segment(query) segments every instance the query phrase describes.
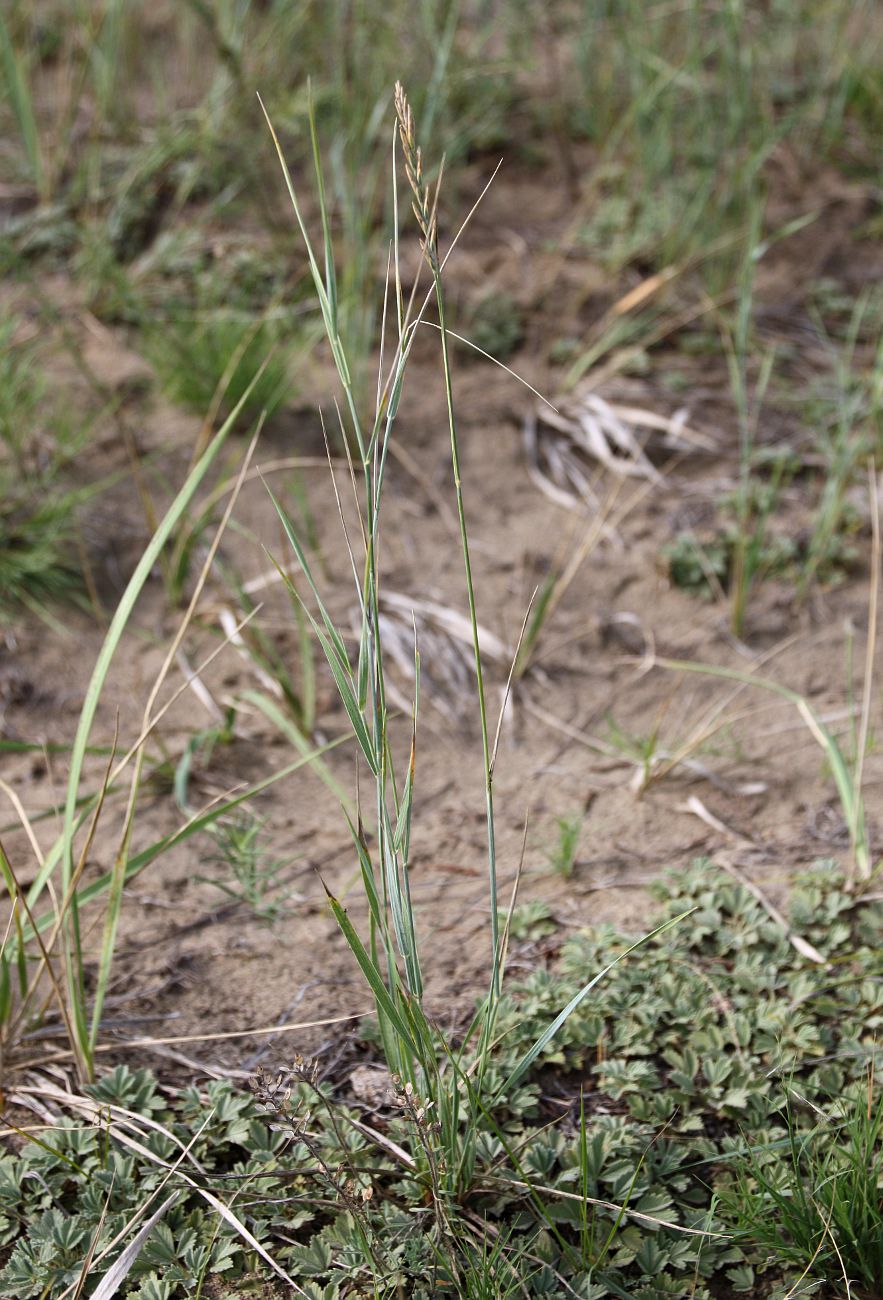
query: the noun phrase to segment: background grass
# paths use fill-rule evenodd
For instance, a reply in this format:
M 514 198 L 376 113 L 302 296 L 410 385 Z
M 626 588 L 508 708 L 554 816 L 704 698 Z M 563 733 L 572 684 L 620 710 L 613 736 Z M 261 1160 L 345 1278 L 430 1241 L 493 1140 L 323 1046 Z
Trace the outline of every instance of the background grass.
M 6 96 L 0 107 L 0 146 L 12 189 L 0 236 L 0 261 L 22 290 L 53 266 L 71 269 L 100 321 L 126 325 L 172 399 L 205 412 L 213 402 L 235 404 L 260 353 L 285 336 L 253 402 L 255 411 L 296 397 L 295 367 L 321 334 L 304 261 L 292 249 L 254 95 L 259 87 L 282 136 L 293 173 L 311 164 L 310 111 L 324 144 L 326 189 L 338 262 L 337 325 L 353 370 L 353 390 L 363 421 L 368 415 L 385 258 L 391 87 L 405 66 L 427 156 L 447 158 L 447 205 L 456 210 L 468 163 L 505 157 L 508 165 L 549 169 L 574 202 L 560 252 L 606 270 L 611 289 L 663 277 L 640 307 L 589 328 L 584 338 L 539 332 L 546 355 L 568 357 L 561 378 L 569 384 L 614 350 L 621 365 L 659 345 L 684 309 L 728 338 L 734 399 L 741 414 L 743 469 L 737 501 L 725 508 L 718 537 L 698 540 L 731 598 L 737 632 L 751 585 L 790 563 L 775 513 L 782 482 L 756 463 L 753 428 L 762 402 L 789 400 L 792 366 L 756 327 L 752 288 L 757 260 L 792 228 L 824 219 L 809 179 L 825 170 L 878 185 L 883 33 L 873 0 L 777 0 L 763 9 L 744 3 L 667 5 L 625 0 L 599 5 L 564 0 L 545 6 L 440 0 L 383 5 L 188 0 L 169 9 L 120 0 L 74 6 L 15 2 L 4 13 L 0 35 Z M 866 371 L 866 353 L 879 339 L 879 296 L 871 287 L 861 300 L 816 305 L 829 345 L 828 374 L 819 376 L 806 408 L 819 459 L 818 507 L 800 579 L 829 578 L 851 562 L 848 487 L 879 434 L 880 379 Z M 522 306 L 488 291 L 467 306 L 463 326 L 483 348 L 505 357 L 527 339 Z M 767 206 L 785 167 L 808 178 L 799 208 L 784 225 Z M 52 569 L 51 543 L 22 574 L 33 573 Z M 676 561 L 675 578 L 690 584 L 690 542 L 685 540 L 687 571 Z

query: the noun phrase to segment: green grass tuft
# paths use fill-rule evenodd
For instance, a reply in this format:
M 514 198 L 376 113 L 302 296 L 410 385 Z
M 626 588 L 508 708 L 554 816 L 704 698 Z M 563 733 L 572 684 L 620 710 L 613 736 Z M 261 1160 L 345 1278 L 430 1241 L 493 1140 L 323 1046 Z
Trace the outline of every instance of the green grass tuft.
M 15 341 L 21 322 L 13 316 L 0 317 L 0 614 L 9 618 L 24 607 L 38 611 L 55 602 L 81 598 L 84 590 L 78 522 L 81 504 L 90 493 L 71 488 L 68 472 L 82 439 L 71 431 L 56 402 L 49 399 L 47 382 L 34 345 Z
M 251 322 L 229 317 L 221 311 L 209 311 L 204 314 L 175 317 L 147 329 L 146 350 L 164 390 L 173 401 L 204 415 L 217 403 L 225 414 L 237 406 L 244 394 L 249 394 L 241 412 L 241 420 L 246 424 L 265 412 L 270 417 L 293 393 L 284 354 L 279 350 L 279 331 L 266 321 Z M 263 362 L 268 362 L 257 383 L 250 387 Z

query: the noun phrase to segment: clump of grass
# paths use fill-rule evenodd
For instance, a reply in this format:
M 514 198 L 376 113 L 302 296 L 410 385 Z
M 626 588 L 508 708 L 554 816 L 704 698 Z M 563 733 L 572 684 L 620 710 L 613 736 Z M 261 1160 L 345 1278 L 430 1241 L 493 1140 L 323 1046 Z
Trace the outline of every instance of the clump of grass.
M 771 510 L 753 517 L 750 533 L 746 536 L 737 525 L 731 525 L 703 538 L 692 532 L 680 532 L 673 541 L 662 548 L 661 555 L 666 564 L 671 581 L 677 587 L 703 599 L 728 595 L 741 606 L 740 630 L 744 631 L 744 623 L 749 594 L 758 584 L 778 576 L 797 584 L 804 569 L 807 547 L 796 540 L 770 528 Z M 830 565 L 842 574 L 849 557 L 844 553 L 829 556 Z
M 240 409 L 243 422 L 253 421 L 261 412 L 271 416 L 291 394 L 291 384 L 285 359 L 279 348 L 279 330 L 266 320 L 250 321 L 232 317 L 222 311 L 208 310 L 194 315 L 174 316 L 163 324 L 149 329 L 146 337 L 147 353 L 157 372 L 161 385 L 173 401 L 203 415 L 217 405 L 225 414 L 239 405 L 244 395 L 248 398 Z M 261 376 L 256 384 L 251 383 L 259 371 Z
M 721 321 L 739 437 L 739 463 L 736 489 L 718 504 L 723 523 L 702 539 L 684 532 L 662 551 L 674 584 L 702 596 L 728 596 L 734 635 L 744 636 L 752 591 L 767 578 L 780 576 L 790 580 L 801 594 L 815 581 L 837 582 L 856 564 L 854 537 L 860 525 L 849 494 L 879 438 L 881 351 L 879 344 L 869 372 L 863 374 L 855 364 L 856 347 L 871 301 L 867 295 L 856 305 L 843 347 L 834 352 L 834 383 L 827 382 L 809 408 L 815 435 L 816 461 L 821 460 L 824 467 L 814 519 L 805 537 L 785 534 L 780 519 L 782 500 L 792 478 L 804 468 L 799 454 L 788 448 L 759 446 L 758 427 L 775 368 L 775 353 L 769 352 L 757 361 L 752 338 L 756 264 L 761 254 L 759 209 L 754 210 L 744 252 L 733 321 Z
M 796 467 L 796 458 L 788 453 L 752 457 L 752 469 L 744 486 L 719 502 L 720 524 L 711 531 L 682 531 L 660 551 L 673 585 L 703 599 L 730 598 L 734 618 L 744 633 L 752 592 L 767 580 L 778 579 L 791 584 L 798 596 L 805 594 L 813 582 L 835 586 L 856 570 L 860 556 L 857 538 L 865 524 L 849 493 L 858 485 L 863 456 L 871 450 L 868 442 L 856 440 L 843 455 L 833 454 L 830 471 L 826 470 L 810 529 L 792 534 L 784 531 L 783 496 L 790 477 Z
M 877 1297 L 883 1272 L 883 1236 L 880 1231 L 880 1190 L 883 1179 L 883 1100 L 871 1061 L 864 1080 L 851 1083 L 840 1097 L 807 1102 L 797 1084 L 789 1088 L 783 1117 L 788 1136 L 773 1150 L 763 1144 L 750 1148 L 739 1165 L 734 1183 L 725 1195 L 721 1207 L 735 1225 L 736 1239 L 752 1252 L 763 1252 L 803 1277 L 813 1278 L 835 1289 L 845 1286 L 847 1292 Z M 818 1122 L 806 1127 L 806 1112 Z
M 208 831 L 215 846 L 214 856 L 209 860 L 225 874 L 196 877 L 215 886 L 230 898 L 245 904 L 261 919 L 274 921 L 283 913 L 285 903 L 279 878 L 284 862 L 272 855 L 272 846 L 267 842 L 266 823 L 246 809 L 216 822 Z
M 79 540 L 78 515 L 83 498 L 88 494 L 65 485 L 65 472 L 75 454 L 79 440 L 51 400 L 34 345 L 15 341 L 21 322 L 13 315 L 0 318 L 0 613 L 8 617 L 23 607 L 40 610 L 57 601 L 77 598 L 83 593 L 82 548 Z
M 807 405 L 824 467 L 806 563 L 800 586 L 804 593 L 815 579 L 828 579 L 855 559 L 854 538 L 861 525 L 849 493 L 861 479 L 867 460 L 879 451 L 883 426 L 883 336 L 879 322 L 872 319 L 873 301 L 868 293 L 856 301 L 847 326 L 845 339 L 839 347 L 828 341 L 832 357 L 832 377 L 821 384 Z M 859 343 L 867 324 L 872 329 L 870 363 L 863 366 L 858 355 Z
M 17 499 L 6 496 L 0 515 L 0 614 L 10 618 L 23 607 L 42 614 L 54 604 L 84 599 L 83 572 L 78 551 L 80 540 L 77 519 L 81 498 L 77 493 L 57 494 L 52 501 L 41 504 L 30 495 L 17 494 Z
M 443 1277 L 463 1296 L 470 1256 L 463 1207 L 477 1202 L 492 1149 L 504 1160 L 503 1113 L 519 1092 L 534 1061 L 607 973 L 603 968 L 590 976 L 515 1061 L 495 1061 L 496 1022 L 503 986 L 506 927 L 499 922 L 493 784 L 496 751 L 488 716 L 462 471 L 439 231 L 439 181 L 430 184 L 417 138 L 414 114 L 400 84 L 395 93 L 398 141 L 429 284 L 422 299 L 418 287 L 407 302 L 402 289 L 399 254 L 401 237 L 397 219 L 392 234 L 393 262 L 385 336 L 390 342 L 382 358 L 373 423 L 365 428 L 338 315 L 336 262 L 318 145 L 314 157 L 322 230 L 322 248 L 314 247 L 278 138 L 276 144 L 296 219 L 303 238 L 329 344 L 342 389 L 348 445 L 354 448 L 353 469 L 359 489 L 361 558 L 350 552 L 360 614 L 355 657 L 326 606 L 302 542 L 278 502 L 274 503 L 312 599 L 304 606 L 330 667 L 357 744 L 372 779 L 371 811 L 363 807 L 350 826 L 368 910 L 367 934 L 361 934 L 338 899 L 329 895 L 329 905 L 374 998 L 380 1041 L 389 1073 L 396 1079 L 407 1119 L 398 1139 L 407 1154 L 407 1174 L 431 1213 L 423 1231 Z M 435 309 L 445 391 L 450 458 L 474 664 L 487 837 L 489 923 L 487 991 L 470 1026 L 459 1040 L 442 1030 L 426 1005 L 422 954 L 408 879 L 416 773 L 418 693 L 414 698 L 407 768 L 396 771 L 397 740 L 388 704 L 378 558 L 382 543 L 382 496 L 390 445 L 413 342 L 430 302 Z M 419 693 L 420 651 L 415 645 L 415 679 Z M 393 189 L 393 211 L 398 215 L 399 192 Z
M 524 323 L 519 307 L 508 293 L 492 293 L 481 296 L 466 312 L 466 329 L 470 342 L 495 359 L 505 362 L 518 348 L 524 339 Z
M 40 198 L 46 198 L 48 194 L 48 182 L 34 108 L 28 52 L 14 42 L 6 18 L 0 13 L 0 68 L 30 177 Z
M 557 822 L 557 843 L 549 858 L 550 868 L 565 879 L 569 879 L 574 873 L 583 823 L 582 816 L 559 818 Z
M 750 593 L 759 576 L 767 547 L 768 524 L 777 495 L 775 479 L 771 490 L 759 493 L 753 474 L 759 418 L 773 372 L 775 359 L 774 352 L 768 352 L 761 361 L 756 375 L 751 374 L 753 314 L 756 266 L 760 251 L 761 208 L 757 204 L 751 212 L 738 283 L 738 300 L 732 325 L 722 324 L 732 395 L 738 422 L 739 450 L 738 482 L 732 501 L 733 522 L 729 579 L 732 630 L 738 638 L 743 634 Z

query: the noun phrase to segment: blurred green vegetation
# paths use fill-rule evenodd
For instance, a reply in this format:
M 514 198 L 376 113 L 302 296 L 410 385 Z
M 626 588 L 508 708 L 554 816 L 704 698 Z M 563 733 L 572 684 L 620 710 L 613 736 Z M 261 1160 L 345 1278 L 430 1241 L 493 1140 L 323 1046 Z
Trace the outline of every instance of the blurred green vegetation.
M 311 110 L 322 147 L 338 269 L 339 320 L 362 406 L 370 406 L 388 252 L 392 87 L 405 78 L 427 157 L 447 160 L 441 229 L 444 243 L 500 158 L 530 186 L 558 188 L 570 216 L 552 252 L 586 264 L 586 284 L 606 276 L 611 300 L 658 275 L 662 287 L 623 314 L 586 324 L 579 301 L 563 313 L 554 288 L 534 302 L 494 283 L 479 283 L 455 326 L 501 360 L 540 337 L 540 354 L 572 384 L 617 349 L 652 371 L 652 348 L 705 318 L 715 352 L 721 330 L 739 340 L 739 405 L 764 358 L 750 328 L 754 304 L 739 319 L 747 263 L 804 222 L 822 221 L 833 183 L 880 192 L 883 119 L 883 15 L 876 0 L 682 0 L 554 0 L 541 6 L 520 0 L 139 0 L 8 0 L 0 15 L 0 169 L 0 269 L 22 299 L 42 277 L 63 271 L 101 323 L 126 330 L 172 400 L 202 413 L 229 410 L 269 349 L 275 356 L 246 416 L 293 401 L 301 362 L 321 333 L 256 95 L 266 103 L 295 174 L 312 183 Z M 842 316 L 852 320 L 856 295 L 833 277 L 815 304 L 833 337 Z M 840 475 L 819 509 L 820 527 L 835 531 L 849 483 Z M 859 459 L 839 435 L 822 431 L 822 458 L 851 466 Z M 880 333 L 866 310 L 847 348 L 852 359 Z M 839 391 L 863 384 L 861 369 L 849 380 L 831 363 Z M 858 235 L 876 235 L 878 202 Z M 837 546 L 826 535 L 812 553 Z

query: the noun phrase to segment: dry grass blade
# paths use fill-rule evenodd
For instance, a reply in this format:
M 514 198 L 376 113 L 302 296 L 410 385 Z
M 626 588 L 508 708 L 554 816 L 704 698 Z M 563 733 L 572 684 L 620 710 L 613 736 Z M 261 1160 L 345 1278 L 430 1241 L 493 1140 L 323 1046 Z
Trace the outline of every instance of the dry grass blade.
M 577 742 L 594 753 L 615 761 L 621 761 L 621 756 L 613 747 L 602 740 L 593 736 L 571 723 L 554 715 L 548 710 L 534 701 L 527 693 L 522 692 L 521 702 L 527 712 L 553 730 Z
M 598 505 L 587 471 L 590 464 L 596 464 L 621 477 L 641 477 L 656 485 L 662 479 L 647 453 L 648 443 L 668 454 L 718 450 L 713 439 L 688 425 L 685 408 L 665 416 L 636 403 L 612 401 L 585 385 L 579 393 L 560 399 L 555 409 L 544 403 L 526 413 L 524 428 L 524 442 L 531 474 L 538 486 L 549 496 L 570 508 L 581 504 Z
M 846 1300 L 852 1300 L 853 1294 L 852 1283 L 847 1271 L 839 1245 L 831 1229 L 831 1215 L 824 1225 L 824 1231 L 830 1240 L 840 1266 L 841 1274 L 845 1289 Z M 813 1203 L 820 1218 L 821 1216 L 821 1207 L 814 1197 Z
M 13 912 L 20 907 L 24 913 L 34 934 L 40 954 L 40 962 L 36 974 L 31 976 L 21 1004 L 9 1025 L 4 1027 L 9 1037 L 22 1018 L 29 1000 L 34 996 L 42 973 L 45 970 L 67 1034 L 70 1042 L 76 1044 L 69 1001 L 62 986 L 62 980 L 56 972 L 51 957 L 53 947 L 64 917 L 66 908 L 61 908 L 54 933 L 48 944 L 44 943 L 35 922 L 25 894 L 21 889 L 14 871 L 1 842 L 0 845 L 0 867 L 12 904 Z M 76 1053 L 78 1064 L 82 1067 L 82 1058 Z M 4 941 L 3 952 L 5 957 L 6 941 Z
M 835 1208 L 832 1204 L 827 1218 L 813 1254 L 800 1275 L 782 1298 L 782 1300 L 792 1300 L 796 1297 L 807 1292 L 801 1292 L 800 1289 L 804 1281 L 811 1272 L 814 1265 L 822 1250 L 829 1231 Z M 811 1285 L 809 1290 L 810 1294 L 816 1290 L 815 1285 Z
M 224 721 L 224 713 L 216 701 L 197 670 L 193 668 L 183 650 L 179 649 L 176 659 L 180 670 L 186 683 L 203 706 L 216 725 L 221 725 Z
M 434 623 L 448 633 L 450 637 L 464 645 L 471 645 L 471 626 L 468 618 L 451 607 L 434 601 L 415 599 L 396 592 L 385 591 L 382 598 L 385 606 L 429 623 Z M 485 627 L 478 626 L 481 655 L 497 663 L 506 663 L 510 656 L 505 644 Z
M 679 809 L 697 817 L 713 830 L 727 838 L 752 847 L 754 842 L 732 828 L 710 812 L 702 801 L 695 795 L 689 797 Z
M 112 1183 L 107 1192 L 98 1222 L 95 1227 L 85 1256 L 82 1264 L 80 1274 L 73 1292 L 72 1300 L 80 1300 L 91 1271 L 96 1248 L 106 1220 L 112 1192 Z
M 92 1300 L 113 1300 L 134 1265 L 153 1229 L 180 1197 L 180 1193 L 176 1191 L 165 1200 L 142 1226 L 131 1241 L 101 1279 L 92 1294 Z
M 14 1094 L 15 1099 L 20 1101 L 27 1097 L 44 1097 L 57 1104 L 73 1106 L 95 1123 L 102 1123 L 109 1117 L 117 1123 L 121 1129 L 143 1137 L 145 1128 L 168 1139 L 181 1153 L 181 1160 L 189 1160 L 197 1173 L 204 1176 L 207 1172 L 192 1153 L 193 1142 L 184 1143 L 163 1125 L 151 1117 L 121 1106 L 80 1096 L 47 1080 L 40 1080 L 30 1085 L 22 1085 Z
M 430 478 L 421 465 L 419 459 L 397 441 L 391 441 L 389 445 L 390 453 L 421 488 L 430 504 L 438 513 L 450 535 L 456 538 L 458 526 L 457 520 L 446 499 L 437 491 Z
M 158 711 L 154 713 L 127 750 L 115 764 L 107 780 L 107 787 L 110 789 L 138 751 L 142 748 L 159 723 L 170 711 L 177 702 L 188 690 L 193 689 L 194 683 L 182 667 L 184 679 Z M 232 638 L 224 638 L 194 669 L 190 669 L 196 680 L 231 643 Z M 238 634 L 260 612 L 261 606 L 257 606 L 246 615 L 233 628 Z
M 491 751 L 491 756 L 489 768 L 491 776 L 495 770 L 500 740 L 504 723 L 511 698 L 513 682 L 525 642 L 525 638 L 531 614 L 539 589 L 535 587 L 526 609 L 517 641 L 512 657 L 499 711 L 498 720 Z
M 655 482 L 661 481 L 659 474 L 645 452 L 636 432 L 638 426 L 634 420 L 626 422 L 612 405 L 596 394 L 588 394 L 579 400 L 570 399 L 560 402 L 557 412 L 539 406 L 531 415 L 531 426 L 536 428 L 535 438 L 547 461 L 563 464 L 569 469 L 586 461 L 594 461 L 617 475 L 645 478 Z M 580 481 L 574 472 L 574 490 L 579 493 Z M 550 451 L 543 450 L 548 443 L 551 447 Z
M 190 601 L 152 687 L 144 711 L 142 731 L 148 727 L 155 703 L 196 611 L 221 541 L 246 478 L 260 433 L 259 427 L 246 452 L 238 475 L 198 576 Z
M 520 1180 L 507 1180 L 507 1186 L 517 1186 L 529 1191 L 553 1196 L 561 1199 L 577 1201 L 607 1209 L 632 1218 L 685 1235 L 709 1238 L 728 1238 L 730 1234 L 712 1232 L 707 1230 L 691 1228 L 647 1214 L 631 1208 L 604 1200 L 590 1197 Z
M 101 1045 L 97 1050 L 102 1051 L 117 1051 L 134 1047 L 181 1043 L 221 1041 L 302 1031 L 306 1029 L 333 1025 L 359 1019 L 371 1014 L 371 1010 L 366 1010 L 329 1018 L 309 1021 L 247 1028 L 243 1030 L 173 1036 L 160 1038 L 148 1037 Z
M 306 1296 L 305 1292 L 272 1256 L 231 1209 L 184 1171 L 160 1158 L 143 1142 L 132 1137 L 122 1123 L 112 1121 L 103 1125 L 108 1135 L 142 1159 L 167 1171 L 172 1172 L 208 1203 L 261 1259 L 292 1289 L 294 1294 Z M 45 1085 L 34 1090 L 96 1123 L 101 1123 L 108 1113 L 108 1107 L 89 1098 L 66 1092 L 52 1085 Z M 155 1121 L 151 1121 L 149 1127 L 160 1131 L 177 1146 L 183 1146 L 173 1133 Z M 141 1124 L 148 1124 L 144 1116 L 137 1116 Z M 112 1115 L 120 1108 L 109 1107 Z M 27 1090 L 22 1090 L 24 1096 Z
M 511 923 L 517 900 L 523 874 L 530 822 L 530 812 L 528 808 L 525 817 L 519 858 L 507 909 L 501 939 L 500 961 L 501 971 L 505 973 L 507 961 L 511 930 Z M 473 1064 L 477 1066 L 481 1063 L 477 1061 Z
M 697 450 L 713 453 L 720 452 L 715 439 L 687 425 L 688 411 L 683 407 L 671 416 L 663 416 L 644 408 L 613 402 L 606 404 L 614 417 L 632 427 L 663 434 L 662 446 L 665 451 L 682 452 Z
M 551 400 L 547 398 L 521 375 L 505 363 L 482 348 L 471 339 L 448 328 L 448 337 L 454 339 L 482 357 L 487 361 L 501 369 L 536 396 L 542 405 L 554 413 L 558 414 L 558 409 Z M 440 326 L 435 322 L 425 320 L 420 323 L 428 327 L 439 330 Z
M 12 805 L 25 833 L 37 863 L 42 867 L 44 860 L 44 856 L 38 841 L 31 821 L 16 791 L 0 778 L 0 791 L 6 795 Z
M 552 501 L 568 510 L 589 508 L 597 511 L 600 504 L 598 496 L 582 461 L 574 452 L 566 438 L 544 434 L 541 443 L 539 418 L 536 410 L 530 410 L 525 417 L 523 428 L 523 441 L 528 473 L 537 488 Z M 548 423 L 542 427 L 548 429 Z
M 409 1153 L 387 1136 L 372 1127 L 350 1116 L 348 1121 L 355 1129 L 368 1137 L 382 1148 L 387 1151 L 405 1167 L 410 1170 L 417 1170 L 417 1163 Z
M 146 1037 L 101 1043 L 96 1046 L 95 1053 L 118 1053 L 141 1048 L 148 1049 L 177 1044 L 232 1040 L 297 1032 L 307 1029 L 338 1024 L 360 1019 L 373 1013 L 370 1009 L 354 1013 L 305 1022 L 297 1022 L 248 1028 L 243 1030 L 161 1037 Z M 55 1055 L 52 1059 L 58 1061 L 71 1058 L 71 1052 L 63 1052 Z M 39 1065 L 40 1061 L 22 1063 L 22 1068 L 31 1065 Z
M 415 677 L 414 638 L 415 623 L 421 650 L 421 680 L 427 700 L 449 720 L 461 720 L 471 713 L 475 671 L 471 625 L 468 618 L 453 608 L 431 600 L 420 600 L 392 590 L 381 593 L 379 626 L 384 649 L 400 674 L 412 686 Z M 500 667 L 512 659 L 503 641 L 485 627 L 478 628 L 482 657 Z M 405 693 L 396 689 L 395 684 L 388 681 L 387 690 L 395 706 L 410 713 L 411 705 Z
M 249 613 L 248 617 L 241 620 L 237 619 L 232 609 L 226 605 L 218 611 L 218 622 L 225 638 L 225 643 L 233 647 L 264 690 L 278 698 L 283 698 L 284 694 L 280 683 L 256 662 L 242 633 L 244 625 L 259 612 L 260 606 Z

